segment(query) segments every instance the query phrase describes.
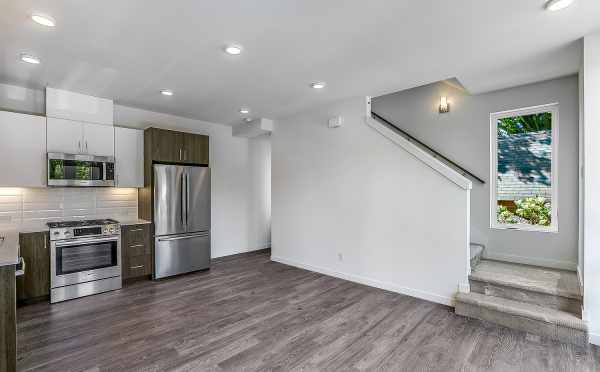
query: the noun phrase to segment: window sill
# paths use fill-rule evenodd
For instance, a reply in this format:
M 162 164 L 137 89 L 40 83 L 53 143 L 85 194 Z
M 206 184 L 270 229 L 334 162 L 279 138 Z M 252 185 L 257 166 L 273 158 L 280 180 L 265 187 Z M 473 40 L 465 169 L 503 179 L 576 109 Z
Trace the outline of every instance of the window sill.
M 537 226 L 522 224 L 507 225 L 503 224 L 493 224 L 489 227 L 492 229 L 501 230 L 513 230 L 530 232 L 553 233 L 558 233 L 558 226 L 551 226 L 547 227 Z

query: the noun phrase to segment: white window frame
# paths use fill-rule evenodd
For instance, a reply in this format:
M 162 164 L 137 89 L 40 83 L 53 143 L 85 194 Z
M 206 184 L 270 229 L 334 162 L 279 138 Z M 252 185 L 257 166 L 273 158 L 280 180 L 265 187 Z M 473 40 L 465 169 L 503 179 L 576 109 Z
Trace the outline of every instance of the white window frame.
M 558 233 L 558 208 L 559 204 L 558 185 L 558 178 L 559 120 L 559 103 L 552 103 L 543 105 L 521 108 L 512 110 L 493 113 L 490 114 L 490 203 L 490 228 L 495 229 Z M 497 162 L 498 158 L 497 149 L 497 123 L 499 119 L 516 116 L 521 116 L 541 113 L 549 111 L 552 115 L 552 128 L 551 132 L 552 138 L 551 171 L 552 202 L 551 225 L 547 227 L 543 226 L 524 224 L 511 224 L 499 223 L 497 220 Z

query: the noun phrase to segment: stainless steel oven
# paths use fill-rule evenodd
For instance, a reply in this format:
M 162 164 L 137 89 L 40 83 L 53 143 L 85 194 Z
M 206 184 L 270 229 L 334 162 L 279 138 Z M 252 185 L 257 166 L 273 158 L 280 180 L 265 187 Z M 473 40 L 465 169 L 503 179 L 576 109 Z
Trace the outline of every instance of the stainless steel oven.
M 51 249 L 50 253 L 51 259 L 51 302 L 53 303 L 70 299 L 121 288 L 121 250 L 120 227 L 116 221 L 110 220 L 94 220 L 92 221 L 70 221 L 57 223 L 50 228 Z
M 47 153 L 48 165 L 47 169 L 48 173 L 48 178 L 47 182 L 48 186 L 91 186 L 95 187 L 102 186 L 115 186 L 114 166 L 115 162 L 114 157 L 108 157 L 77 154 Z

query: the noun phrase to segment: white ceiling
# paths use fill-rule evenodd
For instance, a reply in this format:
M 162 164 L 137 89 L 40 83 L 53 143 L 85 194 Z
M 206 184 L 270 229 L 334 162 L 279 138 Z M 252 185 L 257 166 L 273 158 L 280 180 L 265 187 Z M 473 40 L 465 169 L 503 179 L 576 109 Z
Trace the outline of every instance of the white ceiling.
M 240 121 L 239 106 L 249 106 L 253 116 L 279 118 L 317 104 L 352 96 L 384 94 L 456 76 L 470 92 L 482 92 L 576 73 L 580 62 L 580 37 L 600 27 L 600 0 L 577 0 L 569 9 L 553 13 L 543 10 L 544 0 L 264 0 L 257 1 L 239 0 L 112 0 L 92 1 L 70 0 L 0 0 L 0 82 L 36 87 L 51 86 L 114 99 L 121 104 L 231 125 Z M 45 12 L 56 19 L 57 27 L 50 29 L 33 23 L 29 18 L 32 12 Z M 237 57 L 222 54 L 222 46 L 231 42 L 242 44 L 245 52 Z M 18 61 L 22 51 L 42 58 L 42 65 L 30 65 Z M 309 89 L 309 83 L 317 80 L 327 81 L 327 87 L 320 91 Z M 174 97 L 160 96 L 159 89 L 173 89 Z

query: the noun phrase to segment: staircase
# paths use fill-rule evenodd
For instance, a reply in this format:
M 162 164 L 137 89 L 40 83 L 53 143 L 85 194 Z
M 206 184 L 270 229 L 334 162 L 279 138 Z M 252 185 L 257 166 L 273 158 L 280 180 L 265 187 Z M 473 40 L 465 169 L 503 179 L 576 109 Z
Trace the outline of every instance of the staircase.
M 587 326 L 581 318 L 582 298 L 581 291 L 576 273 L 568 271 L 518 264 L 482 259 L 473 254 L 471 262 L 476 263 L 469 278 L 471 293 L 458 293 L 455 310 L 457 314 L 491 322 L 510 328 L 568 343 L 584 346 L 588 344 Z

